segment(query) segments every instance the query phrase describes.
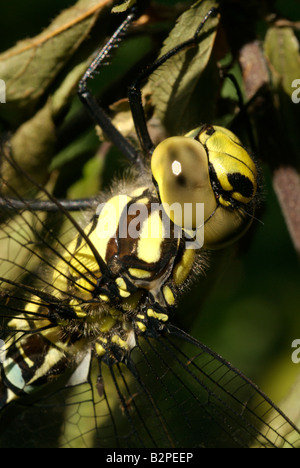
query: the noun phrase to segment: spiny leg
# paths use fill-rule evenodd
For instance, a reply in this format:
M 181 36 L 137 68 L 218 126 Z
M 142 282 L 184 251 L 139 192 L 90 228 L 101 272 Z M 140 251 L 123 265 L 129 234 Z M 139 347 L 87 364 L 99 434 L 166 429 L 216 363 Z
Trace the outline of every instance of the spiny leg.
M 79 83 L 78 88 L 78 94 L 80 99 L 87 108 L 94 121 L 98 124 L 110 139 L 130 161 L 142 165 L 139 153 L 123 136 L 115 127 L 112 123 L 110 119 L 105 113 L 87 87 L 87 82 L 100 67 L 108 57 L 109 53 L 126 33 L 131 23 L 139 17 L 148 4 L 148 0 L 143 0 L 129 10 L 129 13 L 125 19 L 93 61 L 86 71 Z M 16 211 L 20 210 L 29 211 L 37 211 L 54 212 L 58 211 L 57 203 L 50 200 L 29 200 L 0 196 L 0 208 L 10 211 Z M 84 210 L 90 207 L 98 201 L 94 198 L 70 200 L 60 200 L 60 204 L 68 211 L 75 211 Z M 6 150 L 1 142 L 1 153 Z M 23 173 L 20 167 L 18 172 Z M 9 159 L 12 159 L 10 154 Z
M 58 210 L 57 204 L 53 203 L 48 200 L 35 200 L 17 199 L 2 197 L 0 197 L 0 210 L 5 208 L 5 211 L 12 211 L 14 212 L 22 210 L 25 211 L 38 211 L 53 212 L 57 212 Z M 64 208 L 70 212 L 83 210 L 90 209 L 94 201 L 95 207 L 98 203 L 96 198 L 88 198 L 86 199 L 77 199 L 73 200 L 61 199 L 59 201 Z
M 95 58 L 86 71 L 79 83 L 78 90 L 78 95 L 83 104 L 85 105 L 94 121 L 101 127 L 103 131 L 120 151 L 127 157 L 127 159 L 135 163 L 141 162 L 139 154 L 126 138 L 118 131 L 104 111 L 99 105 L 97 101 L 87 86 L 87 81 L 101 68 L 108 57 L 111 50 L 116 47 L 120 40 L 126 33 L 132 22 L 138 18 L 142 11 L 141 2 L 130 9 L 129 13 L 125 19 Z M 143 8 L 147 7 L 147 2 L 143 1 Z
M 155 147 L 148 132 L 146 120 L 142 104 L 141 91 L 141 83 L 145 80 L 162 65 L 169 59 L 188 47 L 193 47 L 198 44 L 200 39 L 199 35 L 204 25 L 211 16 L 218 13 L 218 9 L 212 7 L 201 22 L 192 38 L 179 44 L 144 69 L 138 76 L 131 85 L 129 89 L 128 94 L 131 110 L 137 134 L 141 145 L 145 152 L 151 155 Z
M 101 67 L 111 51 L 126 33 L 133 21 L 137 19 L 148 4 L 148 0 L 143 0 L 129 10 L 129 13 L 125 19 L 93 61 L 86 71 L 79 83 L 78 90 L 78 94 L 80 99 L 87 108 L 94 121 L 98 124 L 110 139 L 129 160 L 139 165 L 144 166 L 139 153 L 122 134 L 118 131 L 90 91 L 87 86 L 87 82 Z M 178 53 L 182 50 L 188 47 L 196 46 L 199 41 L 199 35 L 204 25 L 209 17 L 217 12 L 217 8 L 212 8 L 203 19 L 192 38 L 180 44 L 144 69 L 132 84 L 129 89 L 128 95 L 136 131 L 142 147 L 148 155 L 152 153 L 154 146 L 148 131 L 144 112 L 141 99 L 141 82 L 149 77 L 153 72 L 170 58 Z M 42 211 L 57 211 L 57 204 L 50 201 L 30 201 L 10 199 L 0 198 L 0 206 L 13 211 L 21 209 L 25 210 Z M 62 200 L 61 204 L 67 211 L 77 211 L 91 206 L 95 199 L 84 199 L 75 201 L 69 200 Z

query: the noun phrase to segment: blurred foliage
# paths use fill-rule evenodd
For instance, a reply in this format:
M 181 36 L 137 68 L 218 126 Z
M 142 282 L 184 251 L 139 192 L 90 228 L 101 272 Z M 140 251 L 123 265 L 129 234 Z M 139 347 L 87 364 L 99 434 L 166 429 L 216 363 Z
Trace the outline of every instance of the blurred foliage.
M 179 322 L 183 329 L 192 324 L 192 334 L 230 361 L 258 383 L 269 396 L 277 401 L 286 394 L 299 369 L 291 360 L 291 342 L 300 336 L 300 313 L 299 262 L 272 185 L 274 169 L 266 152 L 279 144 L 287 149 L 286 137 L 295 154 L 292 159 L 290 150 L 282 151 L 277 167 L 293 159 L 294 167 L 299 168 L 299 152 L 300 105 L 291 104 L 291 81 L 300 79 L 299 36 L 300 6 L 298 0 L 224 0 L 221 5 L 221 22 L 217 35 L 205 36 L 215 47 L 202 64 L 205 71 L 197 69 L 193 76 L 193 89 L 180 90 L 178 95 L 169 94 L 162 106 L 161 88 L 154 85 L 160 78 L 159 72 L 149 82 L 155 91 L 150 106 L 149 114 L 160 115 L 168 132 L 183 131 L 196 121 L 233 125 L 238 134 L 249 142 L 244 117 L 240 114 L 236 90 L 229 79 L 220 77 L 220 63 L 226 72 L 232 73 L 243 89 L 243 74 L 240 69 L 239 56 L 242 47 L 249 42 L 260 41 L 269 72 L 268 90 L 278 117 L 276 130 L 262 124 L 258 126 L 255 116 L 252 120 L 254 136 L 258 150 L 257 159 L 261 159 L 265 179 L 261 206 L 252 230 L 236 249 L 211 257 L 212 267 L 205 279 L 193 286 L 191 294 L 184 298 L 178 312 Z M 8 104 L 0 106 L 0 122 L 3 135 L 12 132 L 12 144 L 26 170 L 45 183 L 52 175 L 56 181 L 56 196 L 83 196 L 82 188 L 94 186 L 96 191 L 109 184 L 113 175 L 120 174 L 126 163 L 116 151 L 101 146 L 89 119 L 75 94 L 76 84 L 93 52 L 114 30 L 120 22 L 118 15 L 111 15 L 112 2 L 105 2 L 106 6 L 66 29 L 57 44 L 51 21 L 65 8 L 69 8 L 68 17 L 62 16 L 55 26 L 61 26 L 80 13 L 79 4 L 83 10 L 100 2 L 95 1 L 51 0 L 12 0 L 1 5 L 0 27 L 1 35 L 0 78 L 13 79 L 14 91 L 8 86 Z M 138 70 L 158 55 L 162 43 L 168 35 L 178 14 L 191 5 L 190 1 L 156 0 L 145 22 L 136 25 L 114 56 L 112 62 L 92 84 L 93 89 L 101 98 L 103 105 L 107 107 L 126 97 L 127 86 Z M 27 41 L 10 50 L 16 42 L 36 35 L 41 40 L 38 47 L 16 55 L 16 63 L 8 54 L 25 46 Z M 217 2 L 203 0 L 204 11 Z M 259 123 L 267 120 L 262 105 Z M 174 82 L 167 80 L 167 88 L 174 90 Z M 19 66 L 24 67 L 24 74 L 16 73 Z M 295 216 L 300 206 L 294 205 Z M 171 35 L 169 47 L 174 43 Z M 59 49 L 62 42 L 66 49 Z

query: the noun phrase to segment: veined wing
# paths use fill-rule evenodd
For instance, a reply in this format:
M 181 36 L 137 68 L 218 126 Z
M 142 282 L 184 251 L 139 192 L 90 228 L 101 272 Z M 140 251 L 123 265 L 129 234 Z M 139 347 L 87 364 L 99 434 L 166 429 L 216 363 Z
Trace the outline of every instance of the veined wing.
M 77 359 L 68 355 L 59 343 L 52 342 L 62 353 L 65 360 L 65 372 L 57 370 L 58 380 L 52 372 L 53 380 L 35 393 L 18 399 L 3 407 L 0 414 L 0 446 L 5 447 L 23 446 L 78 447 L 233 447 L 258 446 L 269 447 L 299 446 L 299 432 L 287 418 L 257 387 L 222 358 L 190 336 L 172 325 L 153 322 L 146 335 L 136 337 L 137 344 L 126 361 L 113 364 L 105 359 L 93 358 L 90 346 L 81 344 Z M 1 212 L 0 299 L 1 339 L 5 339 L 8 332 L 7 323 L 15 318 L 14 336 L 35 335 L 45 330 L 45 316 L 39 306 L 48 303 L 47 313 L 56 311 L 72 299 L 69 292 L 60 288 L 61 282 L 52 282 L 57 273 L 64 277 L 65 266 L 75 268 L 70 263 L 69 243 L 81 229 L 79 224 L 57 204 L 58 213 L 47 214 L 32 209 L 28 204 L 21 210 L 8 202 Z M 87 266 L 76 264 L 77 274 L 94 276 Z M 18 356 L 20 367 L 34 365 L 26 358 L 26 354 Z M 6 383 L 2 375 L 0 399 L 5 400 Z M 9 194 L 24 200 L 17 190 L 10 187 Z M 43 355 L 37 355 L 35 359 L 47 361 L 49 357 L 46 349 Z M 29 328 L 41 320 L 41 330 Z M 56 215 L 63 221 L 63 227 L 57 227 Z M 2 187 L 11 185 L 2 178 Z
M 171 325 L 166 335 L 140 339 L 138 345 L 132 353 L 131 360 L 127 365 L 121 363 L 111 366 L 95 361 L 91 363 L 88 356 L 82 366 L 86 382 L 76 384 L 76 378 L 68 382 L 75 384 L 58 389 L 50 387 L 36 395 L 10 405 L 1 416 L 1 446 L 26 446 L 100 447 L 113 448 L 124 447 L 173 448 L 210 447 L 298 447 L 300 440 L 300 433 L 292 424 L 255 385 L 223 359 L 197 341 Z

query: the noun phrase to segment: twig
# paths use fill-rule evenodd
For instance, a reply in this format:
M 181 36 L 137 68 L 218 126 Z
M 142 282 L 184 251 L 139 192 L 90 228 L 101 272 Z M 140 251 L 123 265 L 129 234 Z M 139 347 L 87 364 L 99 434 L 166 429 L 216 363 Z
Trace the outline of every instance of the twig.
M 260 156 L 269 166 L 272 172 L 273 187 L 279 201 L 290 235 L 296 251 L 300 257 L 300 179 L 297 168 L 296 161 L 297 159 L 290 144 L 282 130 L 283 127 L 280 121 L 280 115 L 274 104 L 274 94 L 270 84 L 269 72 L 265 58 L 258 42 L 254 41 L 245 45 L 240 52 L 239 60 L 243 75 L 246 96 L 251 102 L 248 108 L 255 125 L 260 152 Z

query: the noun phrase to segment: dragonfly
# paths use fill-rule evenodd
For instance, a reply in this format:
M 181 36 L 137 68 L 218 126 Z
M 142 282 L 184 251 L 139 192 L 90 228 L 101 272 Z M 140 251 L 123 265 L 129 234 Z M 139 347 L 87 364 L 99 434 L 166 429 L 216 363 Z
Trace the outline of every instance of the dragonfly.
M 8 144 L 3 144 L 1 167 L 1 201 L 0 315 L 1 319 L 0 446 L 140 448 L 235 447 L 259 447 L 298 446 L 299 431 L 283 412 L 246 376 L 218 354 L 176 325 L 176 306 L 192 279 L 197 277 L 204 282 L 203 274 L 207 267 L 207 251 L 223 248 L 238 240 L 252 226 L 260 190 L 259 169 L 239 138 L 227 128 L 212 124 L 197 125 L 183 136 L 173 135 L 155 145 L 149 132 L 141 95 L 142 84 L 157 70 L 188 49 L 201 47 L 205 27 L 219 19 L 219 11 L 213 6 L 200 16 L 194 32 L 187 40 L 180 42 L 138 73 L 129 89 L 129 103 L 140 149 L 121 134 L 100 106 L 87 85 L 102 67 L 108 56 L 144 11 L 146 2 L 137 2 L 126 11 L 124 20 L 96 56 L 79 82 L 78 95 L 93 119 L 128 160 L 131 169 L 126 179 L 113 183 L 109 191 L 92 199 L 71 201 L 58 199 L 15 161 Z M 190 10 L 191 16 L 199 12 L 198 1 Z M 24 197 L 23 188 L 36 196 Z M 201 12 L 207 3 L 201 2 Z

